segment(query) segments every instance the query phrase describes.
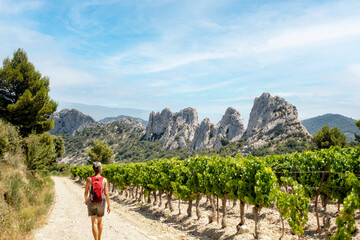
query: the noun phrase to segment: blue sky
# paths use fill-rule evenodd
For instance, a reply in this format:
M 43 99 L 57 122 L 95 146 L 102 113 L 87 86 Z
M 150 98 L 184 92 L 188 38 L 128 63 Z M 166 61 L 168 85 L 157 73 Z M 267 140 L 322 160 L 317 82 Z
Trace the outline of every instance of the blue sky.
M 300 120 L 328 113 L 338 113 L 360 120 L 360 1 L 255 1 L 207 0 L 187 1 L 154 0 L 70 1 L 52 1 L 32 0 L 22 1 L 0 0 L 0 59 L 9 56 L 19 47 L 27 52 L 30 60 L 41 73 L 50 77 L 52 98 L 57 101 L 74 102 L 124 108 L 134 108 L 158 111 L 168 106 L 174 112 L 186 107 L 195 107 L 202 116 L 208 115 L 215 123 L 229 106 L 235 107 L 247 121 L 255 97 L 265 92 L 282 97 L 298 108 Z

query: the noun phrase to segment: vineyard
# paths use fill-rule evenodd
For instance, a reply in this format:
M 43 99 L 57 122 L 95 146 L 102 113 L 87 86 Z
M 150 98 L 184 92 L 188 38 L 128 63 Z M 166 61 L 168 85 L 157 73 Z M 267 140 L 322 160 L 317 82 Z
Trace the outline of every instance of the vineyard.
M 155 159 L 147 162 L 104 165 L 102 175 L 106 177 L 113 187 L 130 198 L 142 201 L 146 199 L 145 204 L 161 205 L 162 196 L 166 196 L 167 201 L 165 205 L 170 211 L 174 211 L 173 199 L 178 198 L 180 215 L 180 201 L 188 202 L 187 213 L 188 217 L 192 215 L 192 207 L 195 206 L 197 219 L 201 218 L 202 211 L 199 203 L 205 196 L 211 209 L 210 223 L 216 221 L 220 224 L 220 218 L 222 228 L 228 227 L 227 220 L 227 206 L 230 200 L 240 202 L 240 217 L 236 228 L 240 234 L 246 220 L 244 210 L 245 204 L 252 206 L 254 223 L 255 223 L 254 234 L 255 239 L 259 238 L 260 231 L 258 227 L 261 210 L 265 208 L 275 209 L 279 212 L 282 232 L 280 240 L 284 234 L 284 221 L 287 221 L 293 233 L 300 239 L 308 222 L 308 217 L 310 205 L 313 201 L 317 222 L 317 232 L 319 239 L 351 239 L 355 231 L 355 213 L 360 207 L 360 147 L 343 149 L 336 147 L 330 149 L 299 153 L 261 157 L 248 156 L 244 157 L 197 156 L 185 160 L 171 159 Z M 73 176 L 83 180 L 94 174 L 91 166 L 74 166 L 69 169 Z M 337 203 L 339 211 L 336 217 L 336 230 L 330 229 L 330 221 L 334 216 L 326 211 L 328 203 Z M 319 213 L 320 209 L 319 201 L 324 215 L 320 222 Z

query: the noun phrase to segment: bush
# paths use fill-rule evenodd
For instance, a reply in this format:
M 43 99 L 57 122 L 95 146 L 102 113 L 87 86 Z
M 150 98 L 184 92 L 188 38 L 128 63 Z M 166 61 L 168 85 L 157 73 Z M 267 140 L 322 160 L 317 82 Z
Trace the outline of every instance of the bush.
M 39 135 L 33 134 L 26 138 L 25 142 L 26 164 L 28 169 L 32 171 L 48 169 L 51 168 L 51 165 L 56 164 L 56 159 L 61 156 L 64 151 L 63 142 L 62 140 L 59 140 L 59 137 L 54 136 L 48 133 L 44 133 Z
M 4 120 L 0 119 L 0 158 L 3 157 L 6 152 L 16 152 L 20 147 L 20 138 L 18 132 L 16 128 L 10 124 L 5 122 Z
M 95 162 L 100 162 L 106 164 L 112 163 L 113 161 L 113 156 L 114 152 L 110 149 L 108 145 L 103 143 L 103 142 L 98 140 L 94 140 L 94 146 L 90 149 L 87 152 L 91 160 L 90 159 L 90 163 Z

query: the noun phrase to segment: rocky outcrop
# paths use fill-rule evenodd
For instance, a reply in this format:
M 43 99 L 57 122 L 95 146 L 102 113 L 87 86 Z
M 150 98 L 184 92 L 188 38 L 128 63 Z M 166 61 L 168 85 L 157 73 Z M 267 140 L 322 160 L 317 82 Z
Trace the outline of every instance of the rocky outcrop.
M 224 115 L 217 125 L 214 125 L 208 118 L 204 119 L 200 125 L 200 127 L 196 131 L 193 141 L 189 146 L 191 150 L 200 151 L 204 149 L 216 148 L 220 148 L 222 145 L 222 140 L 225 139 L 229 141 L 236 141 L 240 140 L 245 130 L 244 123 L 239 112 L 235 108 L 229 107 L 226 111 Z
M 150 114 L 149 121 L 144 138 L 153 141 L 159 138 L 165 149 L 170 149 L 168 150 L 179 148 L 185 148 L 189 142 L 193 140 L 195 133 L 196 129 L 199 125 L 198 120 L 198 116 L 196 110 L 192 108 L 188 108 L 184 109 L 177 113 L 172 113 L 169 109 L 165 108 L 161 113 L 155 113 L 153 112 Z
M 221 140 L 224 138 L 230 141 L 236 141 L 240 139 L 244 131 L 244 123 L 238 111 L 233 108 L 228 108 L 225 114 L 221 120 L 217 125 L 213 124 L 208 118 L 204 119 L 199 126 L 198 117 L 196 110 L 192 108 L 186 108 L 177 113 L 173 113 L 167 108 L 160 113 L 156 113 L 152 112 L 149 117 L 149 121 L 144 138 L 153 141 L 159 139 L 165 149 L 170 149 L 183 148 L 187 147 L 191 150 L 199 151 L 205 149 L 214 148 L 218 148 L 222 146 Z
M 73 109 L 69 110 L 70 109 L 64 109 L 59 112 L 55 112 L 52 116 L 54 120 L 54 128 L 49 132 L 52 134 L 70 134 L 72 135 L 81 130 L 87 127 L 92 126 L 97 124 L 97 123 L 94 119 L 89 116 L 82 113 L 77 110 Z
M 145 127 L 143 125 L 142 119 L 124 118 L 122 118 L 115 121 L 115 120 L 111 122 L 110 123 L 115 122 L 117 122 L 121 124 L 130 129 L 131 129 L 131 132 L 138 131 L 136 132 L 140 132 L 145 131 Z M 109 124 L 109 123 L 105 123 L 105 124 Z
M 140 120 L 143 126 L 146 127 L 148 123 L 149 122 L 142 119 L 129 116 L 125 115 L 118 115 L 120 116 L 112 117 L 107 117 L 98 121 L 101 123 L 108 123 L 113 121 L 117 121 L 123 119 L 129 119 L 136 120 Z
M 251 111 L 248 126 L 245 131 L 244 122 L 240 114 L 236 109 L 229 107 L 220 121 L 215 125 L 206 117 L 199 126 L 197 113 L 195 109 L 191 108 L 184 109 L 177 113 L 172 113 L 169 109 L 165 109 L 160 113 L 151 112 L 149 121 L 144 138 L 153 141 L 159 138 L 164 148 L 168 149 L 183 148 L 187 147 L 191 150 L 200 151 L 204 149 L 219 148 L 226 142 L 243 141 L 245 144 L 241 152 L 249 153 L 252 149 L 260 147 L 274 140 L 284 139 L 290 136 L 302 138 L 311 136 L 298 119 L 298 115 L 296 107 L 290 104 L 283 99 L 277 96 L 273 97 L 268 93 L 263 93 L 261 96 L 255 99 L 253 107 Z
M 230 141 L 235 141 L 240 140 L 245 130 L 245 125 L 243 120 L 240 114 L 235 108 L 229 107 L 226 111 L 224 115 L 218 124 L 218 135 L 220 138 L 224 138 L 229 140 Z
M 196 151 L 201 151 L 201 150 L 215 147 L 217 139 L 217 135 L 218 129 L 208 118 L 205 118 L 201 123 L 199 127 L 196 129 L 193 141 L 189 144 L 189 148 Z
M 161 138 L 169 126 L 171 120 L 173 115 L 170 109 L 166 108 L 160 113 L 156 113 L 152 112 L 150 113 L 149 120 L 148 124 L 146 128 L 145 139 L 153 141 Z
M 277 96 L 273 97 L 268 93 L 263 93 L 260 97 L 255 99 L 253 107 L 251 111 L 248 126 L 243 136 L 247 143 L 249 149 L 257 148 L 262 146 L 270 141 L 285 138 L 288 136 L 296 135 L 311 136 L 298 119 L 298 113 L 296 107 L 287 102 L 282 98 Z

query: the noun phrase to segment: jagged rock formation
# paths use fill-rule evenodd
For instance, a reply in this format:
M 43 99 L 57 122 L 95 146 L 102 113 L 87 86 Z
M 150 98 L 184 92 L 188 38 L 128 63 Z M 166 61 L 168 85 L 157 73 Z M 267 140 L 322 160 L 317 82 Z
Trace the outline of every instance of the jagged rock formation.
M 138 132 L 144 131 L 145 134 L 145 127 L 143 125 L 143 120 L 141 119 L 126 118 L 122 118 L 115 121 L 115 120 L 104 124 L 108 124 L 113 122 L 117 122 L 121 124 L 130 129 L 131 129 L 131 132 L 136 131 L 140 131 Z
M 229 107 L 226 111 L 224 115 L 217 125 L 214 125 L 208 118 L 204 119 L 195 133 L 194 140 L 189 144 L 189 148 L 196 151 L 200 151 L 204 149 L 215 148 L 220 148 L 222 145 L 222 139 L 226 139 L 230 141 L 236 141 L 240 140 L 245 129 L 243 120 L 240 114 L 235 108 Z
M 189 148 L 194 150 L 197 151 L 201 151 L 201 150 L 214 147 L 216 145 L 218 128 L 207 118 L 205 118 L 201 123 L 199 127 L 196 129 L 193 141 L 189 144 Z
M 192 141 L 194 137 L 196 128 L 199 126 L 198 120 L 198 116 L 196 110 L 192 108 L 188 108 L 184 109 L 177 113 L 172 113 L 169 109 L 165 108 L 161 113 L 155 113 L 153 112 L 150 114 L 149 121 L 144 138 L 153 141 L 159 138 L 165 149 L 175 149 L 179 147 L 184 149 L 187 145 L 187 143 Z
M 219 139 L 223 138 L 227 139 L 231 141 L 235 141 L 240 140 L 245 130 L 245 127 L 244 122 L 239 112 L 235 109 L 231 107 L 229 107 L 226 111 L 224 116 L 222 118 L 218 124 L 218 136 L 221 138 Z
M 240 114 L 236 109 L 229 107 L 220 121 L 215 125 L 207 118 L 202 121 L 200 125 L 198 123 L 197 114 L 195 109 L 189 108 L 183 110 L 178 113 L 172 113 L 169 109 L 165 109 L 160 113 L 151 112 L 149 120 L 149 124 L 146 129 L 145 139 L 152 140 L 160 139 L 164 148 L 168 149 L 183 148 L 187 147 L 191 150 L 200 151 L 204 149 L 215 148 L 220 148 L 223 144 L 223 140 L 234 141 L 244 140 L 245 145 L 241 152 L 248 153 L 253 149 L 260 147 L 274 140 L 284 139 L 290 136 L 297 138 L 312 137 L 298 119 L 298 115 L 296 107 L 290 104 L 283 99 L 277 96 L 273 97 L 268 93 L 263 93 L 260 97 L 255 99 L 251 113 L 247 129 L 245 130 L 244 122 Z
M 50 130 L 51 135 L 52 134 L 63 134 L 65 133 L 73 135 L 74 134 L 78 131 L 90 126 L 96 125 L 97 123 L 94 119 L 89 116 L 82 113 L 75 109 L 64 109 L 59 112 L 55 112 L 52 116 L 54 120 L 54 129 Z
M 244 131 L 244 124 L 239 112 L 233 108 L 228 108 L 225 114 L 221 120 L 217 125 L 213 124 L 208 118 L 204 119 L 199 126 L 198 117 L 196 110 L 191 108 L 186 108 L 177 113 L 172 113 L 169 109 L 165 109 L 160 113 L 156 113 L 152 112 L 149 117 L 149 121 L 144 138 L 153 141 L 159 138 L 165 149 L 183 148 L 188 147 L 192 150 L 199 151 L 204 149 L 221 147 L 221 141 L 224 137 L 230 141 L 236 141 L 240 139 Z
M 263 93 L 260 97 L 255 99 L 253 107 L 251 111 L 247 129 L 242 137 L 247 141 L 248 149 L 245 151 L 262 146 L 270 141 L 284 138 L 288 136 L 311 136 L 298 119 L 298 113 L 296 107 L 290 104 L 282 98 L 277 96 L 273 97 L 268 93 Z
M 149 122 L 146 128 L 146 132 L 144 138 L 148 140 L 154 141 L 155 140 L 160 139 L 165 132 L 172 118 L 172 113 L 169 108 L 165 108 L 161 113 L 157 113 L 151 112 L 149 118 Z

